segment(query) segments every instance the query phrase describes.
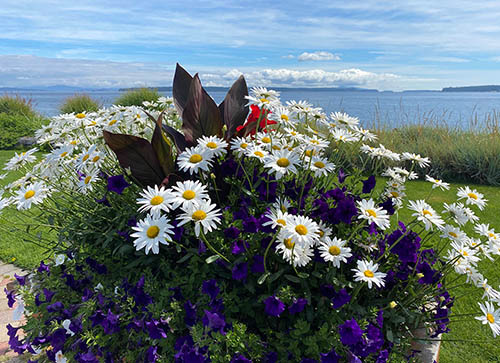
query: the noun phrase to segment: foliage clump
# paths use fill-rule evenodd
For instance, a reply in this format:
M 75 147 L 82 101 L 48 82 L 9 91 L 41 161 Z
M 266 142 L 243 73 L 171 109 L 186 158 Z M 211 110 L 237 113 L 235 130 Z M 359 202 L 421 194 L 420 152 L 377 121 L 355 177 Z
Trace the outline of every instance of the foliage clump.
M 128 90 L 116 99 L 114 103 L 121 106 L 142 106 L 144 101 L 150 102 L 154 102 L 158 100 L 160 96 L 159 92 L 155 89 L 153 89 L 144 87 L 142 88 Z
M 63 114 L 74 113 L 79 114 L 77 113 L 82 113 L 95 112 L 99 110 L 100 104 L 96 100 L 92 99 L 89 95 L 85 94 L 76 94 L 69 97 L 64 100 L 60 107 L 60 112 Z

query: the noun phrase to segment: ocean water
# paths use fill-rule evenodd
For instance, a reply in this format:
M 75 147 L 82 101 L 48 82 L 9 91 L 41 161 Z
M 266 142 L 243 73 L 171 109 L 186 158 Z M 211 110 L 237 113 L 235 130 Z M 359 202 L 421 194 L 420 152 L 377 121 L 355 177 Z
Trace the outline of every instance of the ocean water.
M 328 114 L 337 111 L 342 111 L 359 118 L 365 127 L 383 126 L 396 127 L 411 123 L 441 123 L 453 127 L 465 128 L 476 127 L 485 127 L 486 120 L 496 119 L 500 114 L 500 93 L 494 92 L 439 92 L 427 91 L 393 92 L 339 91 L 334 91 L 307 89 L 287 89 L 281 91 L 281 99 L 283 103 L 289 100 L 305 100 L 311 103 L 316 107 L 321 107 Z M 65 99 L 75 93 L 71 92 L 47 91 L 25 91 L 23 92 L 9 92 L 20 96 L 31 99 L 36 110 L 47 116 L 53 116 L 58 114 L 58 108 Z M 87 93 L 105 106 L 109 106 L 122 93 L 118 91 L 92 91 Z M 213 91 L 209 93 L 217 103 L 221 102 L 225 95 L 225 91 Z M 171 92 L 162 92 L 166 96 L 171 96 Z M 470 120 L 478 120 L 477 125 Z

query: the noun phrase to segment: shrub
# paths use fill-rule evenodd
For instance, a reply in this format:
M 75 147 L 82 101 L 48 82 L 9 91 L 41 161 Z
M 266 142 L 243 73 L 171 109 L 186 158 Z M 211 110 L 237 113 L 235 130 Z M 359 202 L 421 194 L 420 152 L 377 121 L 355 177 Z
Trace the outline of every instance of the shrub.
M 146 88 L 140 88 L 136 89 L 132 89 L 125 92 L 120 96 L 116 99 L 114 103 L 121 106 L 142 106 L 144 101 L 152 102 L 157 101 L 160 95 L 156 89 Z
M 74 113 L 95 112 L 99 110 L 100 104 L 96 100 L 92 99 L 89 95 L 83 94 L 76 94 L 65 99 L 60 108 L 61 114 Z
M 0 98 L 0 149 L 4 149 L 13 148 L 18 142 L 19 138 L 26 136 L 32 136 L 36 130 L 40 128 L 46 121 L 43 117 L 36 113 L 32 108 L 31 100 L 24 99 L 17 96 L 13 97 L 6 95 L 1 97 Z

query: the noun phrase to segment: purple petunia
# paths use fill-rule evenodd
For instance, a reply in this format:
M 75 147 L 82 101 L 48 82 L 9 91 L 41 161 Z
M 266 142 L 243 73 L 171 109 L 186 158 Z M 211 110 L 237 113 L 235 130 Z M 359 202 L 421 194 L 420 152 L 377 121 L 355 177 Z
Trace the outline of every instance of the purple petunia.
M 239 281 L 244 280 L 247 278 L 248 270 L 248 265 L 245 261 L 234 266 L 232 270 L 232 278 Z
M 40 273 L 45 272 L 49 273 L 50 271 L 50 267 L 44 263 L 43 259 L 40 263 L 40 264 L 37 270 Z
M 333 307 L 334 309 L 338 309 L 344 305 L 350 302 L 351 298 L 351 297 L 344 288 L 340 289 L 338 293 L 334 293 L 336 294 L 332 297 L 332 301 Z
M 29 275 L 21 276 L 20 276 L 15 273 L 14 272 L 14 277 L 15 277 L 20 286 L 25 286 L 26 282 L 26 277 Z
M 354 345 L 359 342 L 363 334 L 362 330 L 359 326 L 356 320 L 353 317 L 353 319 L 345 321 L 345 323 L 339 326 L 339 331 L 341 342 L 345 345 Z
M 366 194 L 371 192 L 374 188 L 376 184 L 376 180 L 374 175 L 372 175 L 362 182 L 363 186 L 362 189 L 362 193 Z
M 304 298 L 294 299 L 292 305 L 291 304 L 288 308 L 290 314 L 295 314 L 299 313 L 303 311 L 308 302 L 308 300 Z
M 266 314 L 270 315 L 271 316 L 279 316 L 285 309 L 285 305 L 280 299 L 273 295 L 268 297 L 268 298 L 264 300 Z
M 219 333 L 223 333 L 223 330 L 226 325 L 224 315 L 216 313 L 217 312 L 211 312 L 207 310 L 203 310 L 205 314 L 202 319 L 203 325 L 208 327 L 209 328 L 221 332 Z
M 252 363 L 252 361 L 241 354 L 237 354 L 231 359 L 230 363 Z
M 321 358 L 321 363 L 338 363 L 342 357 L 338 355 L 334 349 L 327 353 L 322 353 L 320 354 Z
M 152 339 L 163 339 L 167 337 L 167 335 L 161 325 L 159 321 L 152 319 L 154 320 L 145 323 L 147 329 L 150 337 Z
M 4 291 L 8 300 L 8 307 L 11 309 L 16 301 L 14 293 L 15 293 L 15 290 L 10 290 L 10 291 L 5 288 L 4 287 Z
M 107 187 L 108 191 L 111 191 L 121 195 L 125 189 L 126 188 L 130 186 L 125 180 L 123 175 L 115 175 L 117 176 L 112 176 L 107 179 Z
M 264 259 L 262 255 L 255 255 L 253 258 L 253 263 L 251 269 L 252 273 L 264 273 L 265 269 L 264 268 Z
M 202 293 L 206 294 L 210 296 L 211 300 L 214 300 L 220 292 L 220 290 L 217 285 L 217 281 L 214 279 L 210 279 L 212 280 L 207 280 L 203 282 L 202 287 Z

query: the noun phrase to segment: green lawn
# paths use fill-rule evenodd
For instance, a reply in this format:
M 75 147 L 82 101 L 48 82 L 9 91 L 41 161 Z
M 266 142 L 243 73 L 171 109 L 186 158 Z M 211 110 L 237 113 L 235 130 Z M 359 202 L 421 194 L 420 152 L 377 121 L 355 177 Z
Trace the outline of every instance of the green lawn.
M 441 350 L 441 363 L 451 363 L 467 361 L 469 363 L 500 362 L 500 347 L 499 340 L 493 339 L 490 328 L 482 325 L 471 317 L 466 320 L 457 321 L 451 324 L 452 332 L 442 337 L 444 341 Z M 11 209 L 2 211 L 0 242 L 0 259 L 6 262 L 12 262 L 19 266 L 28 268 L 38 265 L 41 258 L 47 258 L 43 249 L 31 243 L 25 241 L 19 233 L 6 233 L 2 231 L 10 228 L 7 220 L 15 222 L 17 211 Z M 421 181 L 414 181 L 407 184 L 407 195 L 409 199 L 426 199 L 437 211 L 441 213 L 443 202 L 453 202 L 456 198 L 456 189 L 462 184 L 453 184 L 450 191 L 434 190 L 428 199 L 431 184 Z M 500 231 L 500 187 L 470 185 L 485 195 L 489 202 L 487 208 L 482 212 L 477 213 L 483 223 L 489 223 L 495 230 Z M 454 295 L 459 297 L 453 310 L 455 314 L 475 313 L 479 311 L 477 303 L 481 299 L 482 291 L 468 285 L 453 291 Z M 500 264 L 487 263 L 481 270 L 493 287 L 498 288 L 500 281 Z M 0 151 L 0 167 L 15 153 L 12 151 Z M 400 218 L 404 221 L 409 221 L 411 217 L 408 211 L 403 210 L 400 214 Z M 0 187 L 14 180 L 16 176 L 12 175 L 0 182 Z M 384 180 L 378 179 L 378 188 L 383 186 Z

